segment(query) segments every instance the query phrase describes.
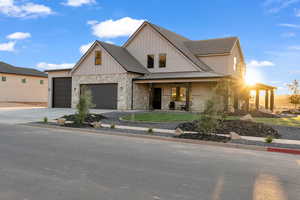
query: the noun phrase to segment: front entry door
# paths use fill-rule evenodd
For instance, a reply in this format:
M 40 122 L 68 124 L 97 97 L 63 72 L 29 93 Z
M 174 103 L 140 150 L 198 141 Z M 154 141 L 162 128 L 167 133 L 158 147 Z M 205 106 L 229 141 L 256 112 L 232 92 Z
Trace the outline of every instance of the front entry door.
M 161 105 L 162 89 L 160 88 L 154 88 L 153 95 L 153 109 L 161 109 Z

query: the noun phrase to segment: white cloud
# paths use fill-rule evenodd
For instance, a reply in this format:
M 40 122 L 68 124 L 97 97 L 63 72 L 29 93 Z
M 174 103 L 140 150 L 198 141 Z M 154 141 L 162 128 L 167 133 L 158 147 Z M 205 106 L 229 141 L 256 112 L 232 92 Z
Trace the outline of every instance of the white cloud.
M 114 21 L 110 19 L 105 21 L 94 23 L 96 21 L 92 21 L 92 25 L 90 20 L 89 22 L 92 26 L 92 34 L 100 38 L 115 38 L 123 36 L 129 36 L 134 33 L 137 29 L 144 21 L 144 20 L 133 19 L 129 17 L 125 17 Z
M 300 17 L 300 9 L 296 9 L 295 12 L 296 17 Z
M 300 0 L 265 0 L 263 4 L 263 5 L 267 10 L 270 13 L 277 13 L 283 9 L 287 8 L 294 4 L 298 3 Z
M 75 7 L 79 7 L 83 5 L 93 4 L 97 2 L 94 0 L 66 0 L 68 1 L 63 4 L 65 5 Z
M 104 42 L 111 44 L 116 44 L 112 41 L 108 40 Z
M 31 17 L 36 17 L 48 15 L 53 14 L 53 12 L 50 7 L 45 6 L 45 5 L 28 2 L 24 4 L 21 4 L 20 1 L 16 2 L 13 0 L 0 0 L 0 13 L 1 13 L 7 16 L 14 17 L 22 18 Z
M 14 42 L 8 42 L 6 43 L 0 43 L 0 51 L 9 51 L 10 52 L 14 51 L 14 48 L 16 43 Z
M 282 33 L 281 36 L 287 38 L 291 38 L 296 36 L 296 33 L 292 32 L 285 32 L 287 33 Z
M 289 46 L 288 49 L 290 50 L 294 50 L 299 51 L 300 50 L 300 46 Z
M 300 25 L 292 24 L 285 23 L 281 24 L 278 24 L 278 26 L 286 27 L 291 28 L 300 28 Z
M 59 69 L 64 69 L 71 68 L 75 65 L 74 63 L 70 63 L 54 64 L 43 62 L 41 62 L 37 64 L 36 67 L 43 70 Z
M 248 65 L 246 66 L 251 67 L 262 67 L 275 66 L 273 65 L 275 64 L 270 61 L 262 61 L 252 60 L 246 64 Z
M 7 39 L 18 40 L 27 39 L 25 38 L 30 38 L 31 36 L 31 34 L 30 33 L 22 32 L 14 32 L 16 33 L 9 34 L 7 37 Z
M 81 54 L 85 54 L 92 45 L 94 42 L 93 42 L 80 46 L 80 50 Z

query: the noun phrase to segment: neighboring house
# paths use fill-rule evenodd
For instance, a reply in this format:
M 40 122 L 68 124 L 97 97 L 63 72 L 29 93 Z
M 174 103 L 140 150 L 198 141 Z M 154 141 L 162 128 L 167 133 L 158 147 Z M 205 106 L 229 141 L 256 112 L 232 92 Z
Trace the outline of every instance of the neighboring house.
M 48 100 L 48 81 L 47 74 L 34 69 L 17 67 L 8 64 L 0 61 L 0 102 L 9 102 L 32 103 L 39 103 L 46 104 Z
M 217 81 L 224 78 L 228 78 L 236 80 L 243 80 L 246 69 L 244 58 L 240 44 L 239 39 L 234 37 L 206 40 L 190 40 L 173 32 L 148 22 L 144 22 L 122 47 L 110 44 L 104 42 L 96 41 L 72 69 L 58 70 L 48 70 L 49 80 L 49 107 L 75 107 L 79 100 L 80 92 L 82 87 L 89 88 L 92 92 L 94 104 L 100 109 L 117 109 L 121 110 L 136 109 L 142 110 L 149 109 L 160 109 L 164 110 L 173 109 L 182 109 L 194 111 L 203 111 L 206 100 L 212 97 L 213 91 Z M 228 101 L 229 106 L 237 108 L 240 107 L 238 98 L 231 97 Z

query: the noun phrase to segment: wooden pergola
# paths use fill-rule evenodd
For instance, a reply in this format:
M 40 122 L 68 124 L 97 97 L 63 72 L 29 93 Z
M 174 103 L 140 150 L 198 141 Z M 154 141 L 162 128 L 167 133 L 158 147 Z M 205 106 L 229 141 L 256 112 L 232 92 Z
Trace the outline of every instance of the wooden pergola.
M 256 91 L 255 100 L 255 106 L 256 110 L 259 110 L 260 95 L 260 91 L 262 90 L 265 91 L 265 109 L 270 109 L 268 110 L 274 111 L 274 90 L 277 88 L 275 87 L 260 83 L 256 83 L 255 85 L 249 86 L 248 87 L 249 92 L 253 90 L 254 91 Z M 249 100 L 251 99 L 248 99 L 247 104 L 247 108 L 249 111 Z

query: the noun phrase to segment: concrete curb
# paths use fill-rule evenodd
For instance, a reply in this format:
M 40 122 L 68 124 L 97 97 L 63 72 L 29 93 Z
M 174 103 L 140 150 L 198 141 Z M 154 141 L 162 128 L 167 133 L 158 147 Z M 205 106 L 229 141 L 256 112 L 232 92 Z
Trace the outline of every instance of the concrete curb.
M 87 133 L 98 134 L 108 135 L 119 136 L 135 138 L 149 139 L 156 140 L 172 142 L 176 142 L 192 144 L 198 144 L 205 145 L 222 147 L 240 149 L 250 150 L 263 151 L 274 152 L 283 153 L 296 154 L 300 155 L 300 150 L 283 148 L 270 147 L 266 147 L 253 145 L 238 144 L 228 143 L 222 143 L 207 141 L 196 140 L 188 139 L 172 138 L 160 136 L 148 135 L 141 135 L 126 133 L 122 133 L 115 131 L 108 131 L 106 130 L 104 131 L 93 129 L 78 128 L 66 127 L 52 125 L 38 124 L 22 124 L 20 125 L 35 127 L 51 129 L 57 129 L 71 131 L 75 131 Z

